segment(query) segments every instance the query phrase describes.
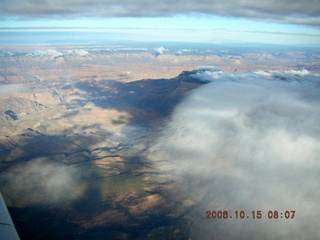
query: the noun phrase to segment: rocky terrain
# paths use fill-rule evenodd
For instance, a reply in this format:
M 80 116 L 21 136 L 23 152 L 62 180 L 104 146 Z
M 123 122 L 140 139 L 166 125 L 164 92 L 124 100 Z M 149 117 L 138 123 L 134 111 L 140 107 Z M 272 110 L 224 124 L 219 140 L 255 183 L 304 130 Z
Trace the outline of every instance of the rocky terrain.
M 182 217 L 194 203 L 180 195 L 176 200 L 176 185 L 168 178 L 160 179 L 152 177 L 158 173 L 144 154 L 157 131 L 170 115 L 173 108 L 188 91 L 204 83 L 189 76 L 195 72 L 185 72 L 174 78 L 168 79 L 128 81 L 86 78 L 85 76 L 79 79 L 70 72 L 68 79 L 53 73 L 59 70 L 69 71 L 63 62 L 55 62 L 53 68 L 46 71 L 31 69 L 39 64 L 50 65 L 53 60 L 40 58 L 31 63 L 24 69 L 19 69 L 21 77 L 10 75 L 16 67 L 1 69 L 4 83 L 1 87 L 1 139 L 0 186 L 22 239 L 96 239 L 103 235 L 113 239 L 157 239 L 161 236 L 174 239 L 187 239 L 191 233 L 187 230 L 188 221 Z
M 2 47 L 0 59 L 0 188 L 22 239 L 194 239 L 195 234 L 190 230 L 190 224 L 196 220 L 191 217 L 198 209 L 198 204 L 201 200 L 200 196 L 191 197 L 179 185 L 179 179 L 174 178 L 169 169 L 157 169 L 146 155 L 147 151 L 163 125 L 168 121 L 175 106 L 192 90 L 205 83 L 192 76 L 199 70 L 193 70 L 200 66 L 214 65 L 226 71 L 281 70 L 299 67 L 298 64 L 305 63 L 311 71 L 319 71 L 319 54 L 306 57 L 306 53 L 290 52 L 273 54 L 255 53 L 232 54 L 220 52 L 200 52 L 182 49 L 161 54 L 155 54 L 153 49 L 128 49 L 93 47 L 86 46 L 75 49 L 68 46 L 59 46 L 48 50 L 48 46 L 8 46 Z

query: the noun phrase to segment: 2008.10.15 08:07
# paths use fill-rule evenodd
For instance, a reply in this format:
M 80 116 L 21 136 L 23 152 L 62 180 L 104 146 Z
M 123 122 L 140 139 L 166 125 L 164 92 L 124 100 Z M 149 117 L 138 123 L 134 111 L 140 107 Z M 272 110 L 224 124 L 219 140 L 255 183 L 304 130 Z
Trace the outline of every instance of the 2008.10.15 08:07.
M 238 210 L 234 211 L 232 214 L 225 210 L 217 210 L 219 211 L 214 210 L 210 211 L 211 210 L 207 210 L 206 213 L 206 219 L 261 219 L 265 216 L 267 216 L 269 220 L 270 219 L 294 219 L 295 215 L 295 210 L 284 210 L 286 211 L 268 210 L 267 215 L 260 210 L 254 210 L 250 212 L 252 213 L 247 214 L 246 212 L 242 210 L 238 211 Z

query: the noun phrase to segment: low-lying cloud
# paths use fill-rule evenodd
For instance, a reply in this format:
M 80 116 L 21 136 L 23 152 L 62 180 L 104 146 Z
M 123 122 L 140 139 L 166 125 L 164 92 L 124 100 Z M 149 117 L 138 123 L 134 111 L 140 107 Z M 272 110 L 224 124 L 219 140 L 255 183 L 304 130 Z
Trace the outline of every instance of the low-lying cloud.
M 195 77 L 211 82 L 196 90 L 176 108 L 171 120 L 163 131 L 157 142 L 152 148 L 153 153 L 152 157 L 158 159 L 155 163 L 158 167 L 171 173 L 179 178 L 191 199 L 198 199 L 197 206 L 201 209 L 200 216 L 193 216 L 195 223 L 203 230 L 198 239 L 320 239 L 319 227 L 320 223 L 319 217 L 320 209 L 318 204 L 320 197 L 320 85 L 319 76 L 305 71 L 238 73 L 232 74 L 218 71 L 202 69 Z M 233 215 L 233 219 L 204 220 L 206 210 L 226 210 Z M 235 210 L 243 211 L 251 218 L 251 212 L 261 210 L 263 219 L 235 219 Z M 295 210 L 295 219 L 285 219 L 284 215 L 280 219 L 280 212 L 284 214 L 286 210 Z M 279 212 L 279 219 L 268 219 L 269 210 Z
M 76 49 L 65 51 L 58 51 L 53 49 L 50 49 L 46 50 L 40 50 L 32 52 L 27 54 L 28 56 L 45 57 L 58 57 L 71 56 L 75 55 L 76 56 L 83 56 L 83 57 L 89 54 L 89 52 L 85 50 L 81 49 Z
M 242 1 L 244 0 L 231 0 L 227 1 L 211 0 L 197 0 L 177 1 L 165 0 L 161 1 L 139 0 L 133 1 L 121 0 L 95 0 L 97 1 L 88 0 L 76 1 L 78 0 L 52 1 L 42 1 L 40 5 L 38 1 L 28 0 L 21 0 L 9 1 L 5 0 L 0 3 L 0 13 L 2 17 L 37 18 L 54 18 L 99 17 L 156 17 L 171 16 L 181 14 L 187 15 L 202 14 L 214 15 L 230 17 L 238 17 L 297 24 L 316 25 L 320 25 L 320 8 L 318 0 L 310 0 L 306 2 L 299 0 L 272 0 L 263 2 L 252 0 Z
M 80 180 L 84 177 L 80 170 L 73 166 L 68 166 L 46 158 L 38 158 L 27 162 L 23 162 L 14 166 L 7 172 L 2 173 L 0 180 L 1 184 L 3 187 L 1 190 L 8 200 L 11 205 L 19 206 L 21 207 L 31 205 L 66 204 L 80 197 L 84 193 L 86 186 L 82 184 Z

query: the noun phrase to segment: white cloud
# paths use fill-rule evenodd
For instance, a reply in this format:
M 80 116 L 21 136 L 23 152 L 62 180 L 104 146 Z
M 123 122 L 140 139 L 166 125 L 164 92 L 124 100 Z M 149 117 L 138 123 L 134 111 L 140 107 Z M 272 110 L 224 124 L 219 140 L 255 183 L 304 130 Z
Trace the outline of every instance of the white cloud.
M 72 49 L 74 50 L 69 50 L 64 53 L 64 55 L 72 55 L 85 56 L 89 54 L 89 52 L 85 50 L 81 49 Z
M 85 189 L 83 185 L 81 185 L 80 181 L 83 176 L 80 170 L 73 166 L 69 166 L 44 158 L 40 158 L 14 165 L 10 171 L 2 173 L 0 180 L 3 186 L 2 191 L 9 199 L 14 199 L 16 206 L 23 206 L 37 204 L 65 204 L 76 199 L 82 195 Z
M 26 54 L 29 56 L 46 57 L 60 57 L 76 55 L 77 56 L 84 56 L 89 55 L 89 52 L 85 50 L 81 49 L 75 49 L 64 51 L 58 51 L 54 49 L 48 49 L 46 50 L 39 50 Z
M 62 57 L 64 54 L 62 52 L 55 50 L 50 49 L 46 50 L 40 50 L 29 53 L 28 56 L 35 56 L 42 57 L 47 56 L 58 57 Z
M 168 51 L 169 50 L 165 48 L 161 46 L 162 47 L 156 48 L 154 48 L 154 49 L 158 55 L 160 55 L 165 54 L 163 53 Z
M 198 206 L 203 211 L 196 221 L 198 226 L 204 229 L 199 239 L 213 239 L 318 239 L 320 235 L 318 230 L 320 209 L 318 203 L 320 196 L 319 158 L 320 154 L 320 87 L 319 76 L 302 71 L 243 73 L 230 74 L 219 71 L 204 71 L 198 78 L 211 79 L 212 83 L 207 84 L 196 90 L 176 108 L 171 121 L 166 127 L 162 135 L 151 149 L 150 158 L 155 159 L 156 166 L 172 173 L 182 179 L 182 188 L 187 189 L 190 198 L 199 199 Z M 249 214 L 254 210 L 262 210 L 264 219 L 256 220 L 209 220 L 201 221 L 205 215 L 205 210 L 227 210 L 231 213 L 236 210 L 244 210 Z M 279 211 L 296 210 L 295 220 L 279 219 L 268 220 L 267 214 L 270 209 Z

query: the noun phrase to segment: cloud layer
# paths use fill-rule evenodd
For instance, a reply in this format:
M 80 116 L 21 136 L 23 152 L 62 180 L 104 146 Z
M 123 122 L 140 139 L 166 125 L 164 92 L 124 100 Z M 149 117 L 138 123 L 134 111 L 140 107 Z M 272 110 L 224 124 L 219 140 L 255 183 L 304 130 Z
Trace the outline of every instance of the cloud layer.
M 34 18 L 64 18 L 87 17 L 154 17 L 171 16 L 179 14 L 189 15 L 198 14 L 205 14 L 229 17 L 239 17 L 286 23 L 313 25 L 320 25 L 320 6 L 318 0 L 310 0 L 307 2 L 299 0 L 272 0 L 263 2 L 252 0 L 231 0 L 227 1 L 213 0 L 198 0 L 176 1 L 165 0 L 161 1 L 139 0 L 134 1 L 126 0 L 94 0 L 96 1 L 88 0 L 43 1 L 25 0 L 5 0 L 0 3 L 0 14 L 5 17 Z
M 81 56 L 85 56 L 89 54 L 89 52 L 85 50 L 81 49 L 76 49 L 65 51 L 63 52 L 52 49 L 47 49 L 49 50 L 40 50 L 29 53 L 28 56 L 32 56 L 43 57 L 47 56 L 56 57 L 73 56 L 71 55 Z
M 171 121 L 164 130 L 162 135 L 152 149 L 157 160 L 156 164 L 163 170 L 171 172 L 181 179 L 182 187 L 186 189 L 191 199 L 199 199 L 197 205 L 202 209 L 199 216 L 195 216 L 195 220 L 204 230 L 199 239 L 261 239 L 318 239 L 320 235 L 318 230 L 320 209 L 318 206 L 320 181 L 319 177 L 320 165 L 320 85 L 319 76 L 313 75 L 306 71 L 266 72 L 230 74 L 219 71 L 202 69 L 195 77 L 212 82 L 196 90 L 183 102 L 177 107 Z M 238 220 L 234 219 L 204 220 L 206 210 L 226 210 L 234 215 L 236 210 L 243 210 L 248 214 L 255 210 L 262 210 L 263 218 L 259 220 L 253 219 Z M 268 219 L 267 214 L 269 210 L 276 210 L 283 213 L 287 210 L 296 210 L 295 220 L 279 219 Z

